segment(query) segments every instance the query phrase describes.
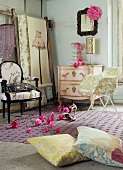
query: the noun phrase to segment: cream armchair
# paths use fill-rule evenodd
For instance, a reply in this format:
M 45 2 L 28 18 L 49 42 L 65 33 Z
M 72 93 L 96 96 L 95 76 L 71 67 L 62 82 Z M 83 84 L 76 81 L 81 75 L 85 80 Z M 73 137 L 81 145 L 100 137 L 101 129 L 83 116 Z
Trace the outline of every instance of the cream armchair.
M 8 123 L 10 123 L 10 107 L 11 103 L 20 103 L 21 113 L 21 115 L 23 110 L 22 108 L 24 102 L 35 100 L 38 100 L 39 106 L 39 115 L 41 115 L 41 98 L 42 100 L 41 92 L 38 88 L 38 78 L 27 78 L 27 79 L 35 82 L 35 86 L 32 85 L 27 83 L 23 83 L 24 77 L 23 78 L 23 73 L 22 69 L 20 65 L 12 61 L 5 61 L 0 64 L 0 69 L 1 87 L 2 91 L 1 96 L 1 102 L 3 102 L 3 119 L 5 116 L 5 104 L 7 104 L 8 116 Z
M 102 74 L 97 75 L 93 75 L 91 74 L 86 76 L 83 80 L 81 84 L 80 83 L 79 93 L 84 96 L 89 96 L 90 98 L 91 103 L 88 109 L 88 112 L 94 105 L 94 101 L 99 98 L 103 106 L 103 111 L 99 116 L 94 126 L 95 127 L 98 122 L 98 121 L 100 118 L 100 117 L 104 111 L 109 101 L 110 101 L 116 112 L 117 113 L 118 113 L 116 108 L 115 107 L 111 98 L 111 94 L 112 96 L 115 92 L 117 88 L 119 75 L 120 75 L 120 68 L 118 67 L 110 67 L 108 68 L 102 72 Z M 104 96 L 108 99 L 107 100 L 105 104 L 104 103 L 102 99 Z M 86 116 L 85 117 L 86 119 Z

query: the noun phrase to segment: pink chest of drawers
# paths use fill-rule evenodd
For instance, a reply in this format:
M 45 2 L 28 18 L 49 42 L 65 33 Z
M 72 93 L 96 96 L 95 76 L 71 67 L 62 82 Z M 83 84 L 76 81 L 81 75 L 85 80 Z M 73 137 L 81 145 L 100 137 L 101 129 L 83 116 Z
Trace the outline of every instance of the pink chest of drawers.
M 83 79 L 83 77 L 91 73 L 94 74 L 100 74 L 102 71 L 102 65 L 88 65 L 84 66 L 81 66 L 77 68 L 75 68 L 71 66 L 58 66 L 58 100 L 61 106 L 61 98 L 64 98 L 72 100 L 81 100 L 90 99 L 89 97 L 81 96 L 78 92 L 78 90 L 79 86 Z

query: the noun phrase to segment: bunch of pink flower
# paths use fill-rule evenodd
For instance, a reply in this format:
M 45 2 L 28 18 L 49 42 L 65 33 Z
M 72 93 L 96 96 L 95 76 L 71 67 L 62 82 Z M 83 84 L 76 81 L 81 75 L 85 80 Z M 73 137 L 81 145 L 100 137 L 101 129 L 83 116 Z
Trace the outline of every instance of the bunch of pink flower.
M 43 122 L 45 123 L 44 129 L 44 133 L 45 131 L 46 133 L 50 130 L 49 129 L 54 127 L 55 115 L 54 111 L 53 113 L 52 111 L 50 114 L 50 117 L 47 118 L 43 115 L 39 116 L 39 118 L 37 118 L 34 122 L 35 126 L 37 126 L 44 125 Z M 58 133 L 60 132 L 60 128 L 57 128 L 55 129 L 57 134 Z
M 69 105 L 70 107 L 69 103 L 66 108 L 64 105 L 60 105 L 57 107 L 57 111 L 59 111 L 60 113 L 60 111 L 68 113 L 69 111 Z M 58 116 L 59 120 L 63 120 L 64 116 L 63 114 L 59 114 Z
M 87 16 L 92 20 L 98 20 L 100 17 L 101 19 L 102 11 L 99 7 L 95 6 L 91 6 L 87 11 Z
M 70 104 L 67 104 L 66 108 L 64 105 L 60 105 L 57 107 L 57 111 L 60 112 L 61 111 L 65 112 L 69 112 L 69 108 Z
M 75 61 L 73 64 L 74 68 L 78 68 L 78 66 L 84 66 L 85 64 L 85 62 L 83 61 Z
M 58 112 L 63 111 L 64 107 L 64 105 L 59 105 L 57 108 L 57 110 Z
M 56 113 L 52 112 L 50 113 L 50 117 L 47 118 L 43 115 L 40 116 L 34 120 L 34 124 L 31 125 L 36 127 L 37 126 L 43 126 L 43 128 L 44 132 L 48 132 L 50 128 L 53 128 L 54 126 L 55 118 L 55 114 Z M 18 122 L 17 120 L 13 120 L 11 124 L 11 127 L 14 128 L 18 128 L 19 123 Z M 27 133 L 30 133 L 32 131 L 32 127 L 28 127 L 26 130 Z M 60 128 L 58 127 L 56 127 L 55 131 L 57 132 L 55 133 L 60 133 Z

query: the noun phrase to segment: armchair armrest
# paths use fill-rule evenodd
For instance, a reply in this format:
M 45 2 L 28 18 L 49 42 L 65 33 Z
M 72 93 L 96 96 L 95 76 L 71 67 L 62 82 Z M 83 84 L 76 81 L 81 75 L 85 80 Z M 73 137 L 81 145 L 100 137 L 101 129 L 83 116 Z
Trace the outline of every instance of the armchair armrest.
M 23 80 L 30 81 L 35 81 L 35 86 L 38 87 L 38 84 L 39 78 L 35 77 L 26 76 L 28 77 L 23 77 Z
M 31 81 L 35 81 L 35 79 L 36 79 L 40 80 L 36 77 L 26 76 L 28 77 L 23 77 L 23 80 Z
M 7 80 L 3 80 L 2 79 L 1 84 L 2 93 L 6 91 L 7 91 L 6 84 L 7 84 Z

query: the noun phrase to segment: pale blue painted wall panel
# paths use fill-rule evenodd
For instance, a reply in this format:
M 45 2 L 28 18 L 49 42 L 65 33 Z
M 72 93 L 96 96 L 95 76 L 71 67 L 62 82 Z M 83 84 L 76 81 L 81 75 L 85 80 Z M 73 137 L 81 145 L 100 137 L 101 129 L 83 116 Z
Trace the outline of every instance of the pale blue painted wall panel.
M 77 11 L 82 10 L 91 5 L 99 6 L 102 10 L 103 14 L 101 18 L 101 19 L 98 20 L 98 33 L 94 36 L 96 40 L 96 53 L 92 55 L 91 59 L 92 64 L 101 64 L 105 66 L 109 65 L 108 64 L 108 31 L 107 10 L 107 0 L 92 0 L 94 1 L 88 0 L 59 0 L 47 0 L 47 15 L 49 19 L 53 20 L 54 24 L 54 27 L 52 32 L 50 33 L 52 38 L 51 39 L 51 43 L 52 53 L 54 68 L 56 85 L 57 87 L 57 65 L 69 65 L 74 62 L 71 60 L 73 55 L 72 53 L 76 50 L 71 47 L 71 43 L 74 42 L 78 42 L 82 43 L 84 47 L 83 53 L 83 57 L 90 65 L 90 55 L 86 55 L 86 37 L 92 37 L 90 36 L 79 36 L 77 33 Z
M 15 9 L 23 11 L 24 7 L 24 0 L 0 0 L 0 9 L 9 9 L 7 8 L 8 6 L 11 10 L 11 8 L 15 8 Z M 2 5 L 3 5 L 3 6 L 2 7 Z M 5 8 L 5 6 L 6 6 L 6 7 Z
M 87 36 L 82 36 L 77 35 L 77 11 L 83 9 L 87 7 L 90 7 L 90 4 L 99 6 L 102 9 L 103 13 L 102 17 L 99 20 L 98 29 L 98 33 L 94 36 L 98 44 L 96 45 L 96 49 L 97 53 L 92 56 L 92 60 L 93 64 L 102 64 L 106 66 L 108 61 L 108 33 L 107 12 L 107 0 L 93 0 L 93 3 L 88 0 L 84 1 L 80 0 L 61 0 L 63 1 L 57 0 L 48 0 L 47 3 L 47 14 L 48 18 L 53 20 L 55 24 L 54 33 L 55 38 L 56 42 L 55 41 L 57 52 L 57 56 L 54 56 L 57 61 L 58 61 L 57 65 L 69 65 L 71 62 L 72 53 L 73 49 L 72 50 L 71 43 L 74 42 L 81 42 L 85 47 L 86 43 L 86 37 L 89 37 Z M 89 61 L 89 56 L 85 54 L 85 48 L 83 52 L 84 53 L 83 57 Z
M 11 10 L 11 8 L 14 8 L 16 13 L 21 13 L 25 12 L 24 9 L 24 0 L 0 0 L 0 10 L 9 10 L 7 9 Z M 26 11 L 27 15 L 32 15 L 36 16 L 41 17 L 41 4 L 40 0 L 26 0 Z M 46 5 L 44 2 L 43 6 L 44 8 L 44 13 L 46 10 Z
M 26 12 L 29 13 L 30 13 L 37 16 L 41 17 L 41 2 L 38 0 L 33 1 L 35 0 L 26 0 Z

